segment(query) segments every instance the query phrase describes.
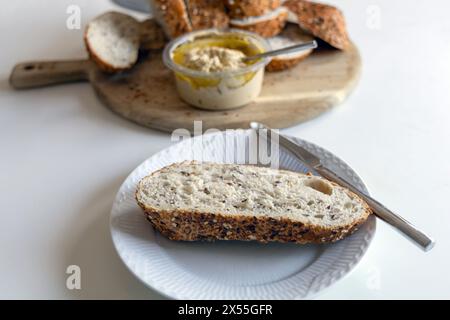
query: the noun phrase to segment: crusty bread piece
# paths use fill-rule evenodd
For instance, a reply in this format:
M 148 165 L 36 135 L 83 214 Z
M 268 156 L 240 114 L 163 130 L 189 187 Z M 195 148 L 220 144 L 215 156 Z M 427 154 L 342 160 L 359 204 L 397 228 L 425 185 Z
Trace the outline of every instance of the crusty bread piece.
M 108 12 L 97 17 L 87 25 L 84 36 L 84 40 L 89 54 L 92 60 L 96 62 L 99 67 L 106 72 L 116 72 L 131 68 L 136 63 L 138 56 L 140 35 L 139 34 L 139 22 L 132 17 L 118 12 Z
M 284 47 L 292 46 L 298 44 L 308 42 L 314 40 L 314 37 L 312 35 L 305 32 L 296 24 L 288 24 L 282 32 L 282 33 L 275 37 L 269 38 L 268 41 L 270 45 L 272 50 L 280 49 Z M 296 65 L 310 55 L 313 51 L 313 49 L 303 51 L 286 54 L 273 57 L 270 63 L 266 67 L 266 71 L 281 71 L 292 67 Z
M 347 33 L 345 19 L 341 11 L 335 7 L 328 5 L 302 0 L 288 0 L 282 4 L 294 15 L 289 15 L 296 17 L 298 23 L 301 27 L 315 36 L 323 40 L 332 46 L 338 49 L 345 50 L 349 45 L 349 38 Z
M 235 19 L 241 19 L 246 17 L 259 16 L 264 15 L 268 13 L 273 10 L 277 9 L 281 4 L 282 0 L 224 0 L 225 6 L 227 7 L 230 18 Z
M 152 11 L 157 21 L 162 27 L 165 33 L 168 38 L 173 38 L 192 31 L 211 28 L 216 28 L 223 29 L 228 27 L 229 18 L 225 11 L 224 2 L 217 0 L 191 0 L 187 1 L 183 0 L 149 0 Z
M 245 165 L 205 163 L 194 162 L 177 163 L 163 168 L 142 179 L 137 186 L 136 195 L 137 201 L 154 227 L 170 239 L 187 241 L 202 240 L 256 240 L 262 242 L 273 241 L 303 243 L 319 243 L 336 241 L 350 234 L 367 219 L 371 212 L 367 204 L 350 191 L 322 178 L 288 171 Z
M 140 23 L 140 49 L 149 51 L 150 50 L 159 50 L 163 49 L 166 43 L 166 38 L 162 29 L 156 21 L 155 19 L 146 19 Z
M 264 37 L 273 37 L 280 33 L 284 27 L 288 16 L 288 11 L 284 7 L 280 7 L 264 15 L 255 17 L 248 17 L 241 19 L 230 19 L 230 26 L 234 28 L 242 29 L 247 31 L 254 32 Z
M 156 20 L 160 25 L 168 38 L 173 38 L 188 32 L 192 31 L 192 27 L 190 22 L 186 5 L 184 0 L 149 0 L 150 7 L 153 14 Z
M 224 29 L 228 27 L 229 22 L 229 18 L 225 11 L 225 8 L 223 2 L 218 0 L 190 0 L 187 2 L 188 8 L 189 16 L 191 20 L 193 30 L 198 30 L 212 28 Z

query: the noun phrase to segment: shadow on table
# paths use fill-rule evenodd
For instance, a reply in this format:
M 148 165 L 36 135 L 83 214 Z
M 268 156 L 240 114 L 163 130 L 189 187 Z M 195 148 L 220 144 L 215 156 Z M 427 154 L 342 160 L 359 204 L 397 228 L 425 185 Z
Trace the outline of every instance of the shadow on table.
M 79 216 L 80 221 L 76 221 L 72 224 L 80 230 L 76 230 L 77 239 L 66 247 L 72 247 L 66 256 L 65 266 L 78 265 L 81 269 L 81 290 L 69 290 L 76 299 L 163 299 L 163 297 L 144 285 L 127 270 L 114 249 L 110 234 L 109 225 L 110 210 L 116 193 L 126 176 L 125 174 L 104 182 L 104 187 L 100 189 L 88 199 L 80 211 Z

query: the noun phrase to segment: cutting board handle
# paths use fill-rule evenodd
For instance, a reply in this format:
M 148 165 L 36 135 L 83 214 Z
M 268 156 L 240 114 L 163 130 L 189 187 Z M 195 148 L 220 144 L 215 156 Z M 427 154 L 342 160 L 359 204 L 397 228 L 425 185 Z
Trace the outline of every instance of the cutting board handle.
M 64 83 L 88 80 L 88 73 L 90 64 L 89 60 L 70 60 L 66 61 L 38 61 L 21 63 L 16 65 L 12 70 L 9 81 L 12 87 L 18 89 L 25 89 Z

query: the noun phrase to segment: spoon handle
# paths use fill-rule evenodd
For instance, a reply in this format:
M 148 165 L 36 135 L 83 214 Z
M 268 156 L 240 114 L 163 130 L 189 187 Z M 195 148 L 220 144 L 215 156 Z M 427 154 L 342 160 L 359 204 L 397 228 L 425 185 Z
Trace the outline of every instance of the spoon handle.
M 291 46 L 275 50 L 268 51 L 263 53 L 250 56 L 249 56 L 243 59 L 245 60 L 251 60 L 258 59 L 266 57 L 270 57 L 279 55 L 284 54 L 302 51 L 317 48 L 317 43 L 315 40 L 308 42 Z

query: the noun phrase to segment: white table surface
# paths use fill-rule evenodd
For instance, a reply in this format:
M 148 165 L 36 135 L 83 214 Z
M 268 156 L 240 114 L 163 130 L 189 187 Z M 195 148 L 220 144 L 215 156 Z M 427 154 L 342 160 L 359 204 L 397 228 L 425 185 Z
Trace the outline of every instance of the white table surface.
M 116 255 L 109 234 L 109 213 L 115 193 L 126 176 L 146 158 L 171 144 L 169 135 L 141 127 L 120 118 L 101 105 L 89 84 L 83 83 L 18 92 L 11 89 L 7 81 L 12 65 L 23 60 L 71 58 L 85 57 L 81 30 L 66 29 L 67 7 L 73 4 L 81 6 L 82 27 L 93 17 L 109 9 L 119 8 L 108 1 L 69 0 L 21 0 L 3 2 L 0 11 L 0 151 L 0 298 L 54 298 L 58 299 L 87 298 L 161 298 L 132 276 Z M 357 89 L 344 104 L 317 119 L 283 131 L 316 143 L 332 151 L 351 165 L 363 178 L 372 194 L 431 234 L 437 241 L 436 247 L 427 255 L 412 245 L 391 228 L 380 221 L 374 241 L 361 262 L 351 274 L 318 297 L 323 299 L 434 298 L 450 298 L 450 208 L 448 201 L 450 194 L 450 56 L 450 2 L 443 0 L 427 1 L 387 0 L 331 1 L 341 7 L 347 18 L 351 36 L 361 49 L 364 63 L 363 75 Z M 66 267 L 73 264 L 81 266 L 81 290 L 67 290 L 66 285 Z M 379 20 L 372 15 L 380 12 Z

